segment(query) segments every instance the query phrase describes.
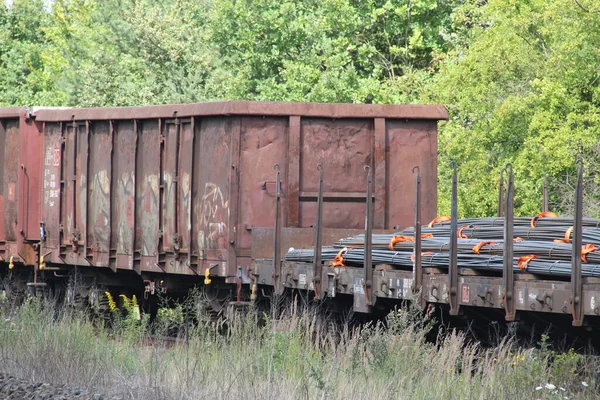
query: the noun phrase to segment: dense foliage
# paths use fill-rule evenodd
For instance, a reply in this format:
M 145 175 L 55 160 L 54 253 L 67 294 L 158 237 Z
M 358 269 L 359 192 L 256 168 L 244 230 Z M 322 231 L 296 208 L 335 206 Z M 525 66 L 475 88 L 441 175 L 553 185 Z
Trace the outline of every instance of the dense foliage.
M 50 7 L 44 0 L 14 0 L 9 8 L 0 2 L 0 105 L 92 106 L 153 104 L 228 99 L 377 103 L 439 103 L 447 105 L 452 119 L 440 127 L 440 214 L 449 212 L 449 160 L 456 160 L 460 168 L 460 214 L 471 216 L 492 215 L 496 210 L 497 182 L 500 170 L 511 161 L 516 176 L 516 212 L 527 214 L 539 212 L 543 174 L 548 172 L 553 195 L 551 204 L 558 211 L 570 213 L 576 158 L 581 157 L 587 165 L 588 214 L 600 214 L 600 180 L 594 172 L 600 170 L 600 4 L 595 0 L 273 0 L 254 1 L 250 0 L 55 0 Z

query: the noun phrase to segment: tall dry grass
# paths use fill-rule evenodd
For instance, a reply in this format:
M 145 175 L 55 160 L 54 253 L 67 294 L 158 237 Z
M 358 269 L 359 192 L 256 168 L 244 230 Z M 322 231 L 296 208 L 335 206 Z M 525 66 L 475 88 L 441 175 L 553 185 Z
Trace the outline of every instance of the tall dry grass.
M 388 317 L 386 325 L 376 324 L 354 329 L 331 323 L 317 312 L 292 307 L 263 316 L 259 325 L 254 312 L 238 313 L 227 322 L 226 329 L 203 313 L 201 307 L 184 307 L 163 311 L 151 326 L 145 317 L 140 322 L 134 312 L 114 312 L 105 320 L 30 298 L 19 308 L 2 309 L 3 316 L 0 325 L 0 370 L 26 379 L 86 388 L 98 393 L 130 399 L 230 399 L 446 399 L 579 399 L 599 397 L 598 366 L 594 358 L 572 352 L 557 354 L 545 343 L 533 348 L 519 348 L 511 340 L 504 340 L 495 348 L 485 349 L 476 344 L 468 343 L 462 333 L 450 332 L 433 343 L 425 339 L 432 323 L 410 307 L 394 312 Z M 177 330 L 183 332 L 175 343 L 152 340 L 153 335 Z M 183 314 L 191 312 L 196 322 L 192 325 L 186 324 Z

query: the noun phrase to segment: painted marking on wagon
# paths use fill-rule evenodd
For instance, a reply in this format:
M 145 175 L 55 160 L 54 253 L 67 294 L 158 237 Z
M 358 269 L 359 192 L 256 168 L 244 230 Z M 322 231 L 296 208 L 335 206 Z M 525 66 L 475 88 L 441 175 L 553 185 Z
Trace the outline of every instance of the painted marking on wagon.
M 198 235 L 199 248 L 215 248 L 224 247 L 224 244 L 220 247 L 218 243 L 220 238 L 226 239 L 227 225 L 225 220 L 229 217 L 229 212 L 228 201 L 226 201 L 220 187 L 214 183 L 209 182 L 205 184 L 204 194 L 201 198 L 201 205 L 199 222 L 200 228 Z M 221 210 L 227 211 L 225 216 Z
M 219 210 L 219 208 L 226 209 L 228 208 L 228 201 L 225 201 L 224 197 L 220 188 L 218 185 L 208 182 L 205 186 L 204 194 L 202 197 L 202 201 L 201 222 L 206 225 L 214 218 L 216 217 Z
M 470 289 L 468 285 L 464 285 L 463 283 L 462 290 L 462 303 L 468 304 L 470 300 Z
M 355 278 L 354 280 L 353 291 L 355 294 L 359 294 L 364 295 L 363 279 L 359 278 Z
M 413 279 L 404 279 L 402 280 L 403 284 L 402 296 L 404 299 L 404 297 L 408 298 L 410 293 L 411 293 L 411 289 L 413 281 Z
M 59 167 L 60 165 L 60 160 L 61 156 L 60 152 L 60 148 L 54 148 L 53 153 L 53 166 L 55 167 Z
M 306 285 L 306 274 L 299 274 L 299 284 L 302 285 Z

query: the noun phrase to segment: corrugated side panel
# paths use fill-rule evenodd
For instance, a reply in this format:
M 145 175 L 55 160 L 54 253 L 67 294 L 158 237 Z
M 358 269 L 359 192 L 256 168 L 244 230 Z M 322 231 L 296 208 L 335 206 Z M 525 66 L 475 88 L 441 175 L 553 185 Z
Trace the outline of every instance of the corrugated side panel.
M 109 266 L 111 223 L 111 182 L 112 168 L 111 164 L 112 144 L 112 133 L 108 121 L 91 122 L 89 140 L 89 168 L 88 173 L 89 181 L 87 187 L 87 244 L 91 251 L 91 258 L 94 265 L 99 266 Z
M 5 217 L 5 188 L 4 186 L 6 170 L 5 164 L 6 142 L 7 127 L 9 122 L 8 120 L 0 120 L 0 189 L 0 242 L 6 242 Z M 0 248 L 0 252 L 4 252 L 4 247 Z
M 121 121 L 114 124 L 112 177 L 111 184 L 112 199 L 111 204 L 111 251 L 116 251 L 116 268 L 125 269 L 133 269 L 134 236 L 135 232 L 135 173 L 137 136 L 134 127 L 134 121 Z
M 146 120 L 140 122 L 137 164 L 137 184 L 136 197 L 137 201 L 136 214 L 136 235 L 135 242 L 141 258 L 141 270 L 161 272 L 157 265 L 158 261 L 160 221 L 160 167 L 161 151 L 159 124 L 158 120 Z
M 211 265 L 210 261 L 223 262 L 227 261 L 229 244 L 228 239 L 228 233 L 230 198 L 230 187 L 231 153 L 230 148 L 232 131 L 230 118 L 205 118 L 196 121 L 196 139 L 194 144 L 193 171 L 193 181 L 194 193 L 192 215 L 192 251 L 198 255 L 199 260 L 206 260 L 206 265 Z M 225 274 L 225 271 L 217 271 L 221 274 Z
M 18 191 L 20 142 L 20 136 L 19 121 L 11 119 L 5 122 L 4 144 L 1 151 L 4 153 L 4 159 L 2 165 L 4 166 L 2 188 L 3 201 L 4 205 L 3 215 L 4 219 L 4 237 L 7 242 L 13 242 L 17 240 Z
M 61 194 L 62 168 L 61 169 L 63 148 L 61 137 L 61 123 L 46 123 L 44 131 L 44 157 L 43 180 L 42 188 L 43 192 L 42 209 L 42 221 L 44 224 L 46 237 L 43 245 L 44 247 L 43 252 L 51 252 L 45 260 L 60 263 L 62 262 L 58 256 L 61 239 L 60 225 L 61 221 L 61 203 L 63 198 Z

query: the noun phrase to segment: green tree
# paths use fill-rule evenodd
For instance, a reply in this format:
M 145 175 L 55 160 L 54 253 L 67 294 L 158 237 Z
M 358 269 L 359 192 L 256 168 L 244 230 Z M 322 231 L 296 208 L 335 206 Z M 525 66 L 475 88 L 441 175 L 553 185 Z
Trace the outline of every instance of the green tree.
M 466 4 L 455 11 L 455 23 L 469 25 L 470 29 L 462 33 L 463 39 L 456 41 L 456 47 L 448 53 L 441 70 L 422 98 L 448 105 L 452 118 L 440 133 L 440 208 L 443 213 L 449 211 L 449 160 L 456 160 L 460 166 L 460 206 L 462 214 L 471 216 L 490 215 L 495 212 L 499 171 L 510 161 L 515 168 L 517 213 L 532 214 L 540 211 L 542 181 L 545 171 L 549 173 L 556 189 L 565 187 L 557 183 L 574 174 L 576 156 L 583 158 L 589 166 L 598 165 L 596 148 L 600 137 L 600 68 L 600 16 L 598 3 L 590 1 L 558 0 L 549 2 L 544 0 L 512 1 L 490 0 L 487 5 Z M 553 204 L 559 211 L 570 212 L 564 201 L 566 193 L 554 191 Z M 590 200 L 598 200 L 598 193 L 590 193 Z
M 48 24 L 48 14 L 43 0 L 15 0 L 9 8 L 4 2 L 0 2 L 0 105 L 32 105 L 36 103 L 46 103 L 47 99 L 52 98 L 52 79 L 47 73 L 45 65 L 48 61 L 45 57 L 44 50 L 48 44 L 44 31 Z

